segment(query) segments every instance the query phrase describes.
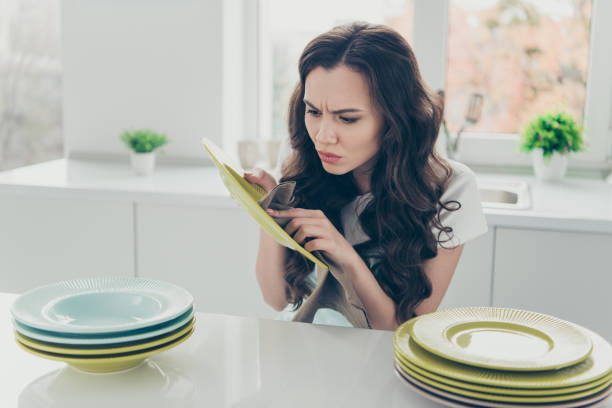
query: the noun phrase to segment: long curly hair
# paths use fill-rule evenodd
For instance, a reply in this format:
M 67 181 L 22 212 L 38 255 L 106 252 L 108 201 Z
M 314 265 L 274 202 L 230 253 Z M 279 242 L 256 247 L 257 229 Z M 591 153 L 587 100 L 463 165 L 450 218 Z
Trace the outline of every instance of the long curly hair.
M 452 173 L 452 167 L 437 154 L 434 147 L 442 120 L 443 108 L 441 100 L 428 90 L 421 77 L 413 51 L 403 37 L 388 27 L 363 23 L 353 23 L 336 27 L 312 40 L 305 48 L 299 60 L 299 81 L 290 99 L 288 123 L 292 153 L 283 166 L 281 181 L 295 180 L 296 186 L 291 205 L 296 207 L 322 210 L 338 230 L 343 233 L 340 217 L 341 209 L 360 194 L 351 171 L 342 175 L 333 175 L 325 171 L 305 127 L 305 105 L 303 101 L 306 79 L 312 70 L 319 67 L 329 70 L 342 65 L 362 74 L 367 81 L 372 99 L 383 114 L 384 124 L 380 140 L 380 146 L 371 176 L 371 193 L 373 197 L 359 217 L 359 222 L 371 241 L 355 247 L 361 258 L 374 247 L 380 249 L 376 261 L 369 266 L 381 287 L 396 305 L 396 321 L 400 323 L 414 316 L 414 307 L 432 294 L 431 284 L 423 270 L 423 262 L 436 256 L 441 233 L 450 233 L 453 229 L 440 225 L 440 209 L 457 210 L 439 201 Z M 297 252 L 287 249 L 285 278 L 287 299 L 297 309 L 311 292 L 306 278 L 313 269 L 313 264 Z M 432 227 L 437 227 L 439 234 L 432 233 Z

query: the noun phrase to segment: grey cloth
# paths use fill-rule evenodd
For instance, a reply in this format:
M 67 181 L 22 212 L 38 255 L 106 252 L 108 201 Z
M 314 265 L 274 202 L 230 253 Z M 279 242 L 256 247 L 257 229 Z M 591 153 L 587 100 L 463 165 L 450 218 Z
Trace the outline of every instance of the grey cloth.
M 364 328 L 371 328 L 365 308 L 356 293 L 349 275 L 319 251 L 314 251 L 313 255 L 323 262 L 328 267 L 327 271 L 317 265 L 317 286 L 304 302 L 294 316 L 293 321 L 312 322 L 317 311 L 322 308 L 329 308 L 337 311 L 346 317 L 349 322 L 355 327 Z M 282 182 L 262 198 L 259 203 L 263 209 L 271 208 L 278 210 L 285 210 L 291 208 L 289 204 L 295 188 L 295 181 Z M 284 228 L 291 218 L 274 218 Z

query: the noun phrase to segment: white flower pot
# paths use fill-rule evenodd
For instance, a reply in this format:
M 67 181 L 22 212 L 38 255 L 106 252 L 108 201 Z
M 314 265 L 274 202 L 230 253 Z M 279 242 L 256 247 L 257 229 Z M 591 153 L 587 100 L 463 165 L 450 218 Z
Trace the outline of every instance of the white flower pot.
M 137 153 L 132 151 L 130 156 L 131 162 L 132 167 L 137 174 L 143 176 L 149 176 L 153 174 L 155 163 L 155 152 L 143 153 Z
M 532 152 L 532 159 L 535 175 L 537 179 L 545 181 L 559 181 L 564 177 L 567 167 L 567 156 L 554 151 L 552 156 L 544 158 L 542 149 L 534 149 Z

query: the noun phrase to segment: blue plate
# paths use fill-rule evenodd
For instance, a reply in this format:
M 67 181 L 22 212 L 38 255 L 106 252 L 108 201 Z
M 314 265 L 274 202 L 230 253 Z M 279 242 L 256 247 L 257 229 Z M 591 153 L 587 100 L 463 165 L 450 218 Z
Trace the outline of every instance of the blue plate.
M 191 320 L 194 314 L 193 308 L 191 308 L 182 315 L 168 322 L 144 328 L 127 331 L 99 334 L 76 334 L 55 332 L 33 328 L 13 320 L 14 329 L 25 336 L 36 340 L 59 344 L 82 345 L 107 345 L 117 343 L 123 343 L 143 340 L 158 336 L 164 335 L 185 325 Z
M 184 314 L 192 307 L 193 297 L 187 290 L 169 283 L 141 278 L 117 276 L 71 280 L 40 287 L 26 292 L 15 301 L 11 309 L 14 320 L 23 326 L 48 331 L 53 333 L 86 334 L 104 334 L 131 331 L 166 323 Z

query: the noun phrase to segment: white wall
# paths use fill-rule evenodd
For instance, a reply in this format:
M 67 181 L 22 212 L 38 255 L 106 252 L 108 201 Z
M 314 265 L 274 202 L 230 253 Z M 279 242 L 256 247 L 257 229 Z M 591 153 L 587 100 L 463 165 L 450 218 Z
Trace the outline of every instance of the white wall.
M 63 120 L 66 153 L 127 154 L 127 150 L 118 137 L 124 129 L 150 128 L 167 134 L 170 142 L 164 149 L 168 158 L 205 158 L 205 153 L 200 146 L 200 139 L 205 136 L 222 143 L 222 0 L 62 0 L 63 99 Z

